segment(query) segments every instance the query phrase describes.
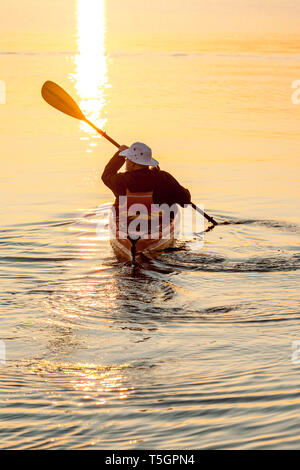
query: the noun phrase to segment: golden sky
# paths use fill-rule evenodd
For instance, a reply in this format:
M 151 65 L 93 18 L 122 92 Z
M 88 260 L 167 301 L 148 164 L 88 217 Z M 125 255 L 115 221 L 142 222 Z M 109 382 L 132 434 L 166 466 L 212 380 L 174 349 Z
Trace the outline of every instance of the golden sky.
M 267 32 L 294 33 L 299 32 L 300 8 L 300 0 L 136 0 L 106 0 L 107 22 L 112 34 L 122 34 L 126 36 L 134 34 L 165 33 L 203 33 L 208 32 L 215 33 L 254 32 L 263 33 Z M 36 32 L 47 33 L 55 31 L 59 33 L 67 32 L 72 33 L 75 28 L 77 0 L 50 0 L 41 2 L 40 0 L 0 0 L 0 32 Z M 85 0 L 87 4 L 94 0 Z
M 109 17 L 111 24 L 120 28 L 125 26 L 130 30 L 134 29 L 138 31 L 159 31 L 184 32 L 188 30 L 192 33 L 211 32 L 216 33 L 228 32 L 226 33 L 241 32 L 295 32 L 299 32 L 300 6 L 299 0 L 162 0 L 143 1 L 139 0 L 107 0 L 107 8 L 110 13 Z

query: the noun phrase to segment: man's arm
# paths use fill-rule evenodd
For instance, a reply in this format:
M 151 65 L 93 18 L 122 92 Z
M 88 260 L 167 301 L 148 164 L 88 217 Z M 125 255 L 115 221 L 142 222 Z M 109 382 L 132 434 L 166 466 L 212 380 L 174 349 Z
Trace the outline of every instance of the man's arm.
M 119 179 L 118 171 L 123 165 L 125 161 L 125 157 L 119 155 L 120 152 L 128 147 L 123 145 L 119 149 L 114 155 L 108 163 L 105 168 L 102 175 L 102 180 L 106 186 L 110 188 L 114 193 L 116 197 L 118 194 Z
M 191 196 L 189 190 L 180 185 L 178 181 L 169 173 L 161 170 L 160 174 L 161 186 L 160 193 L 162 198 L 170 205 L 176 203 L 182 206 L 182 207 L 186 204 L 191 204 Z

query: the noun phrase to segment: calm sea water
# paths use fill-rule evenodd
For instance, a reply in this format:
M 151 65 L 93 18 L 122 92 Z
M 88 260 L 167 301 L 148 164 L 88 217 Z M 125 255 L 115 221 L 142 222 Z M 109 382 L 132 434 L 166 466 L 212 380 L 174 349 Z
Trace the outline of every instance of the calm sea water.
M 89 53 L 88 26 L 79 22 L 74 50 L 66 51 L 39 46 L 22 49 L 20 42 L 0 52 L 0 69 L 7 86 L 7 105 L 0 106 L 1 126 L 1 230 L 0 234 L 1 320 L 0 339 L 6 347 L 6 364 L 0 364 L 0 448 L 5 449 L 144 449 L 272 449 L 300 447 L 300 367 L 292 358 L 292 343 L 300 339 L 299 271 L 300 267 L 299 158 L 300 105 L 292 105 L 292 82 L 300 78 L 300 41 L 268 38 L 241 43 L 237 40 L 198 44 L 196 50 L 181 42 L 180 49 L 114 51 L 101 57 L 102 37 Z M 204 234 L 204 247 L 199 234 L 178 243 L 178 250 L 161 254 L 157 259 L 145 261 L 135 269 L 117 261 L 110 247 L 106 222 L 100 215 L 113 198 L 100 179 L 101 171 L 115 149 L 92 131 L 47 106 L 40 96 L 40 87 L 47 78 L 58 82 L 76 97 L 89 116 L 121 144 L 140 140 L 150 144 L 163 169 L 172 172 L 184 186 L 190 188 L 194 202 L 204 204 L 206 211 L 223 224 Z

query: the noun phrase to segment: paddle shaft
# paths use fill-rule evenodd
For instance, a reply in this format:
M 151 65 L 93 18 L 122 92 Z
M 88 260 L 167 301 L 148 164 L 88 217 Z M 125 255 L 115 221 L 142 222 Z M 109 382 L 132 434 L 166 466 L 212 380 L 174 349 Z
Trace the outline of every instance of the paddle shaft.
M 119 148 L 120 148 L 120 144 L 119 144 L 105 133 L 105 132 L 100 129 L 87 119 L 85 117 L 84 121 L 97 131 L 99 134 L 105 138 L 114 145 Z
M 191 203 L 192 208 L 196 211 L 198 212 L 204 217 L 211 223 L 214 225 L 218 225 L 218 223 L 211 217 L 193 203 Z

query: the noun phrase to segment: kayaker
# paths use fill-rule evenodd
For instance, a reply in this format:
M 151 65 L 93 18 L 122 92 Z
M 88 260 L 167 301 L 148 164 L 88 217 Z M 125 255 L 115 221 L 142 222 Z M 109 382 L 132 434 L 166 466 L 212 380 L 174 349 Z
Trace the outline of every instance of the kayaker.
M 123 144 L 107 164 L 102 175 L 102 180 L 106 186 L 112 190 L 116 198 L 116 204 L 119 196 L 125 196 L 129 191 L 132 193 L 140 193 L 153 191 L 153 200 L 154 204 L 167 204 L 171 206 L 176 203 L 183 207 L 186 204 L 191 204 L 191 196 L 189 190 L 182 187 L 172 175 L 165 171 L 160 170 L 158 161 L 153 158 L 151 149 L 143 143 L 137 142 L 128 147 Z M 126 172 L 118 172 L 126 161 Z

